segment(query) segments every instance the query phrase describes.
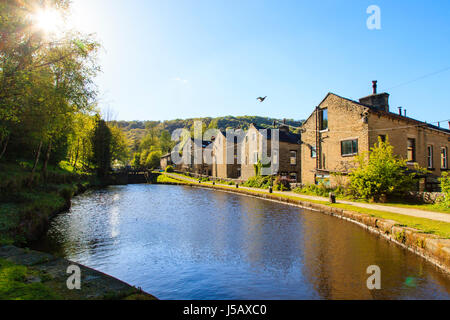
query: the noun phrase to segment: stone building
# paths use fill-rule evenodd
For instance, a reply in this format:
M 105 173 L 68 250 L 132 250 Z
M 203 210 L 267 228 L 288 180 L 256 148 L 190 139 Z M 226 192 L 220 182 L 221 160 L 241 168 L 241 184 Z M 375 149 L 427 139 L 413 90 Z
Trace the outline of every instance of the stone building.
M 205 161 L 204 156 L 207 152 L 207 148 L 211 145 L 212 141 L 198 140 L 198 141 L 191 138 L 183 148 L 183 156 L 182 154 L 183 163 L 176 166 L 176 170 L 184 172 L 195 173 L 193 174 L 211 176 L 212 172 L 212 164 Z M 198 152 L 198 160 L 196 163 L 196 152 Z M 190 152 L 185 152 L 190 149 Z M 197 143 L 197 148 L 195 147 Z
M 432 172 L 429 182 L 433 181 L 449 168 L 448 159 L 448 150 L 450 146 L 450 130 L 433 125 L 410 118 L 399 107 L 399 112 L 391 112 L 389 105 L 389 93 L 377 93 L 377 82 L 373 81 L 373 94 L 363 98 L 358 102 L 329 93 L 305 122 L 302 128 L 302 149 L 301 153 L 302 171 L 302 184 L 313 184 L 321 181 L 334 185 L 338 183 L 341 178 L 331 173 L 341 173 L 344 177 L 355 165 L 355 156 L 362 152 L 367 151 L 377 143 L 379 137 L 383 140 L 387 138 L 393 147 L 395 154 L 408 160 L 408 166 L 413 168 L 416 163 Z
M 231 132 L 217 130 L 217 136 L 212 138 L 213 142 L 212 149 L 212 177 L 224 179 L 239 179 L 241 175 L 241 167 L 238 161 L 238 146 L 239 144 L 238 137 L 231 135 Z M 232 150 L 232 152 L 228 153 L 228 150 Z
M 169 165 L 173 165 L 172 161 L 171 160 L 171 155 L 170 153 L 161 157 L 160 162 L 160 167 L 162 170 L 166 170 L 166 169 Z
M 300 136 L 291 132 L 288 125 L 283 124 L 279 126 L 279 149 L 278 154 L 276 151 L 272 152 L 272 130 L 266 130 L 267 145 L 263 147 L 263 135 L 260 130 L 264 129 L 252 124 L 247 132 L 241 147 L 241 180 L 247 180 L 256 175 L 255 166 L 262 157 L 263 152 L 266 152 L 266 156 L 271 158 L 273 162 L 279 166 L 278 175 L 282 178 L 296 184 L 300 179 L 301 173 L 301 159 L 300 155 L 301 151 Z

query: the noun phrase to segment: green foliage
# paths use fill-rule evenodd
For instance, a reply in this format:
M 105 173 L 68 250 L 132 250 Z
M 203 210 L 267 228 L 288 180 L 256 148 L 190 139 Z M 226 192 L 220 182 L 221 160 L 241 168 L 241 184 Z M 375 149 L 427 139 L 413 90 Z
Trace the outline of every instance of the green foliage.
M 330 192 L 334 192 L 336 194 L 340 194 L 342 190 L 338 189 L 334 189 L 329 187 L 324 184 L 321 184 L 317 185 L 307 185 L 303 187 L 297 188 L 293 190 L 296 193 L 310 195 L 325 197 L 328 197 Z
M 48 287 L 47 287 L 41 282 L 37 282 L 29 281 L 32 279 L 39 279 L 43 282 L 46 278 L 46 275 L 33 270 L 27 267 L 15 264 L 3 259 L 0 259 L 0 300 L 57 300 L 61 298 Z
M 4 1 L 0 2 L 0 36 L 1 40 L 0 51 L 0 159 L 5 158 L 9 160 L 18 158 L 33 159 L 32 170 L 33 174 L 39 161 L 44 160 L 42 170 L 45 176 L 48 163 L 57 164 L 68 156 L 70 161 L 76 168 L 81 162 L 86 168 L 91 147 L 88 145 L 89 135 L 85 133 L 90 129 L 86 118 L 90 117 L 95 102 L 96 90 L 93 80 L 99 70 L 96 60 L 99 45 L 87 35 L 70 31 L 63 32 L 57 37 L 39 31 L 34 24 L 30 10 L 51 9 L 58 10 L 63 16 L 69 11 L 70 3 L 66 0 L 43 1 Z
M 110 129 L 104 120 L 97 118 L 96 125 L 92 136 L 93 156 L 91 161 L 96 169 L 98 177 L 105 177 L 111 169 L 111 161 L 112 157 L 111 148 L 112 135 Z
M 246 187 L 247 187 L 263 189 L 269 189 L 272 183 L 272 179 L 274 179 L 270 176 L 263 177 L 261 176 L 256 176 L 251 178 L 242 185 Z
M 153 151 L 149 153 L 144 164 L 146 168 L 150 169 L 154 169 L 159 167 L 160 165 L 160 159 L 162 155 L 161 151 L 157 150 L 159 151 Z
M 439 206 L 443 207 L 444 208 L 450 208 L 450 176 L 447 172 L 443 172 L 442 175 L 443 176 L 439 179 L 441 183 L 441 187 L 443 194 L 444 192 L 444 196 L 439 202 Z
M 410 191 L 414 184 L 414 180 L 418 172 L 424 172 L 422 168 L 416 167 L 416 172 L 407 172 L 407 160 L 400 159 L 395 156 L 393 152 L 393 148 L 387 138 L 385 143 L 381 139 L 369 153 L 364 153 L 359 155 L 357 161 L 359 167 L 350 173 L 350 188 L 354 195 L 361 198 L 374 200 L 378 202 L 383 197 L 394 195 L 401 195 L 406 191 Z
M 135 153 L 132 158 L 131 165 L 133 169 L 140 169 L 141 167 L 141 154 L 139 153 Z
M 290 184 L 287 180 L 283 179 L 282 180 L 280 176 L 277 176 L 274 183 L 274 190 L 277 191 L 291 191 Z

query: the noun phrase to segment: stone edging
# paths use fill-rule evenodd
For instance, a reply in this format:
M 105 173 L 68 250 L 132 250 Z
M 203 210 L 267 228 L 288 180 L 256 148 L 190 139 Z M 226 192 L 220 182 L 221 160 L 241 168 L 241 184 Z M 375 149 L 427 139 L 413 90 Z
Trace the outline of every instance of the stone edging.
M 422 233 L 418 230 L 412 228 L 399 226 L 398 222 L 391 220 L 373 217 L 366 214 L 315 203 L 304 200 L 281 197 L 275 194 L 261 194 L 242 189 L 234 189 L 202 184 L 197 185 L 189 183 L 183 185 L 194 187 L 211 189 L 240 194 L 282 203 L 316 211 L 340 218 L 358 225 L 373 233 L 377 234 L 390 241 L 422 257 L 450 275 L 450 239 L 443 239 L 438 236 Z
M 26 249 L 22 249 L 11 245 L 0 246 L 0 257 L 15 264 L 24 266 L 46 275 L 44 278 L 38 277 L 27 280 L 34 282 L 40 282 L 57 294 L 63 299 L 70 300 L 157 300 L 155 297 L 141 290 L 111 276 L 77 263 L 48 254 Z M 81 271 L 81 290 L 69 290 L 66 283 L 70 274 L 67 274 L 67 268 L 72 265 L 78 266 Z

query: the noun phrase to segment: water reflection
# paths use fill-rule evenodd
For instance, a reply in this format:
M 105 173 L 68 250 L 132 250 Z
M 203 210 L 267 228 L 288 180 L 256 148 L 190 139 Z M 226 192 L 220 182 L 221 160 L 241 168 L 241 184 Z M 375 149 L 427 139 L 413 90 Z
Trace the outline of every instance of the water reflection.
M 408 299 L 425 298 L 448 299 L 450 284 L 448 278 L 422 259 L 365 231 L 356 225 L 318 213 L 263 200 L 226 193 L 185 187 L 137 185 L 110 188 L 87 193 L 76 198 L 70 212 L 59 216 L 53 221 L 48 236 L 36 245 L 37 249 L 46 250 L 98 269 L 139 287 L 163 299 Z M 371 265 L 379 265 L 382 271 L 382 291 L 369 291 L 366 286 L 366 268 Z

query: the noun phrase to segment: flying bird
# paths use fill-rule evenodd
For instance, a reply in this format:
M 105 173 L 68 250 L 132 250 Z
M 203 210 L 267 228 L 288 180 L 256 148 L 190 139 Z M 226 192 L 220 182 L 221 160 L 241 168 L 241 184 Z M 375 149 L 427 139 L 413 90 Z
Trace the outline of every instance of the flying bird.
M 263 99 L 263 97 L 258 97 L 257 100 L 261 103 L 265 101 L 267 97 L 266 95 Z

